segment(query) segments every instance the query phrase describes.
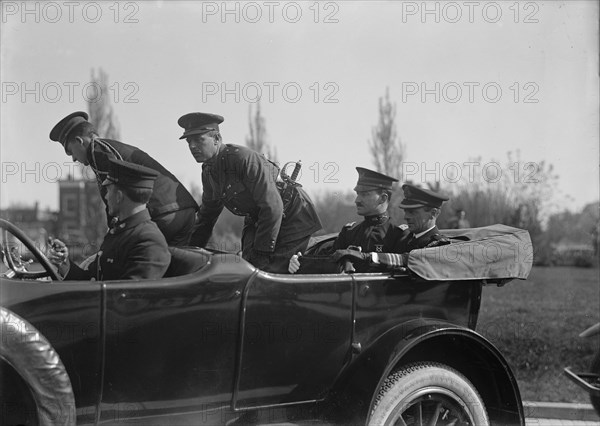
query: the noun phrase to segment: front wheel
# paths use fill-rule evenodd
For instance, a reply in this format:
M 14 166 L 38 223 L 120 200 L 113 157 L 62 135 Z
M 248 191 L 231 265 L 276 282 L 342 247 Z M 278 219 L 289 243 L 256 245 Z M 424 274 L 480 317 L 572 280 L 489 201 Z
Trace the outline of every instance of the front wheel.
M 415 363 L 403 367 L 392 374 L 386 379 L 377 396 L 369 421 L 369 425 L 387 425 L 418 426 L 422 425 L 489 426 L 489 421 L 484 404 L 477 391 L 470 381 L 457 371 L 445 365 L 437 363 Z

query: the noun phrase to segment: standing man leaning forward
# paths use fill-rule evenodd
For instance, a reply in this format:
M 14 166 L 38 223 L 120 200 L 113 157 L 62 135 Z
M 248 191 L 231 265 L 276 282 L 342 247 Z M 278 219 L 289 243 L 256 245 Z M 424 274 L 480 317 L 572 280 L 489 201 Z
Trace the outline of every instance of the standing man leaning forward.
M 410 184 L 406 184 L 402 186 L 404 197 L 399 206 L 403 210 L 410 233 L 407 238 L 403 239 L 398 249 L 391 252 L 361 252 L 349 249 L 336 251 L 333 256 L 334 260 L 346 259 L 359 264 L 377 268 L 391 269 L 399 267 L 407 266 L 408 254 L 411 250 L 434 247 L 451 243 L 448 238 L 440 234 L 436 224 L 436 220 L 440 213 L 443 202 L 449 198 L 439 194 Z
M 346 224 L 342 229 L 334 242 L 332 249 L 336 251 L 349 248 L 354 252 L 400 252 L 403 242 L 409 236 L 408 225 L 394 226 L 387 213 L 392 193 L 392 185 L 399 180 L 362 167 L 357 167 L 358 177 L 357 185 L 354 190 L 356 194 L 355 202 L 357 214 L 365 218 L 360 223 L 354 222 Z M 314 268 L 309 264 L 313 260 L 308 256 L 300 258 L 301 252 L 290 259 L 288 271 L 293 274 L 298 271 L 302 262 L 304 272 Z M 367 263 L 363 262 L 355 265 L 356 271 L 361 272 L 366 272 L 371 268 Z M 323 262 L 322 258 L 316 257 L 315 262 Z
M 223 143 L 218 125 L 225 120 L 219 115 L 195 112 L 184 115 L 177 122 L 186 131 L 179 139 L 186 139 L 191 153 L 197 162 L 202 164 L 202 181 L 203 187 L 202 202 L 198 215 L 197 227 L 193 233 L 190 243 L 204 248 L 224 206 L 234 214 L 245 217 L 242 239 L 242 257 L 257 267 L 265 271 L 282 273 L 287 271 L 288 259 L 295 253 L 306 249 L 311 234 L 322 228 L 321 224 L 312 202 L 302 189 L 295 187 L 290 203 L 284 207 L 276 182 L 280 170 L 262 155 L 246 147 Z
M 169 245 L 176 246 L 184 246 L 188 244 L 189 237 L 195 221 L 195 214 L 198 208 L 197 204 L 191 195 L 173 174 L 142 150 L 118 141 L 99 138 L 94 126 L 88 120 L 88 114 L 80 111 L 71 114 L 61 120 L 50 132 L 50 139 L 62 144 L 67 155 L 71 156 L 74 160 L 91 167 L 96 176 L 101 196 L 106 205 L 106 188 L 101 185 L 108 175 L 109 159 L 118 159 L 148 167 L 159 173 L 154 186 L 154 190 L 148 204 L 148 208 L 150 215 L 165 237 Z M 107 221 L 109 225 L 112 219 L 107 207 Z
M 58 267 L 59 273 L 68 280 L 83 280 L 87 279 L 106 280 L 135 279 L 157 279 L 163 276 L 170 264 L 170 255 L 165 238 L 151 218 L 146 205 L 152 193 L 153 186 L 159 174 L 152 169 L 118 160 L 109 159 L 110 171 L 102 186 L 106 189 L 106 200 L 110 215 L 119 219 L 106 235 L 96 257 L 86 271 L 69 261 L 67 246 L 61 240 L 53 240 L 48 256 L 49 260 Z

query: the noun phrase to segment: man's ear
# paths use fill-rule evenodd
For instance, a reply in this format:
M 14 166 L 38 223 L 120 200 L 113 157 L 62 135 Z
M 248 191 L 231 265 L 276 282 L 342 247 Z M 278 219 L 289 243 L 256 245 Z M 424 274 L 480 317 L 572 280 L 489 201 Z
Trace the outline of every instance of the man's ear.
M 430 212 L 431 214 L 432 219 L 436 219 L 439 215 L 441 211 L 439 208 L 432 208 Z
M 389 195 L 387 194 L 388 193 L 382 192 L 379 197 L 379 204 L 383 204 L 384 203 L 389 202 Z
M 124 194 L 122 190 L 117 188 L 116 189 L 116 202 L 120 204 L 124 199 Z

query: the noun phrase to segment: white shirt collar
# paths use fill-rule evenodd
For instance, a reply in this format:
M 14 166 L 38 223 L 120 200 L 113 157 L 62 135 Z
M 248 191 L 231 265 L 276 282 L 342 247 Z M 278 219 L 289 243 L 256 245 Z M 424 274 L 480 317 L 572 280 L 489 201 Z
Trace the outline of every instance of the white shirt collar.
M 435 224 L 429 228 L 428 229 L 424 231 L 414 235 L 417 240 L 419 238 L 434 228 L 436 226 Z

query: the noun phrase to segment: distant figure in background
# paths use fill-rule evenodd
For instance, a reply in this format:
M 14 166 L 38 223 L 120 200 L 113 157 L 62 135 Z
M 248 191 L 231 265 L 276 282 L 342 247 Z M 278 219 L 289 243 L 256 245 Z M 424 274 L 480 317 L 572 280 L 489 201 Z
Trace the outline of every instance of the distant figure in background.
M 449 220 L 448 227 L 450 229 L 461 229 L 470 228 L 470 224 L 468 220 L 466 218 L 466 213 L 463 209 L 459 209 L 457 210 L 456 211 L 456 215 Z
M 468 220 L 466 218 L 466 212 L 463 210 L 458 210 L 457 213 L 458 219 L 457 228 L 460 229 L 470 228 L 470 224 Z
M 133 146 L 117 141 L 99 138 L 94 126 L 89 122 L 87 113 L 80 111 L 68 115 L 55 125 L 50 134 L 50 139 L 60 143 L 64 148 L 67 155 L 72 157 L 76 161 L 91 167 L 96 176 L 101 196 L 106 206 L 107 216 L 107 223 L 109 227 L 113 218 L 109 213 L 106 198 L 107 188 L 101 185 L 107 177 L 110 165 L 110 159 L 117 159 L 144 166 L 159 172 L 148 205 L 150 215 L 166 238 L 168 244 L 172 246 L 183 246 L 188 245 L 191 232 L 195 222 L 195 216 L 198 206 L 193 197 L 175 176 L 145 152 Z

